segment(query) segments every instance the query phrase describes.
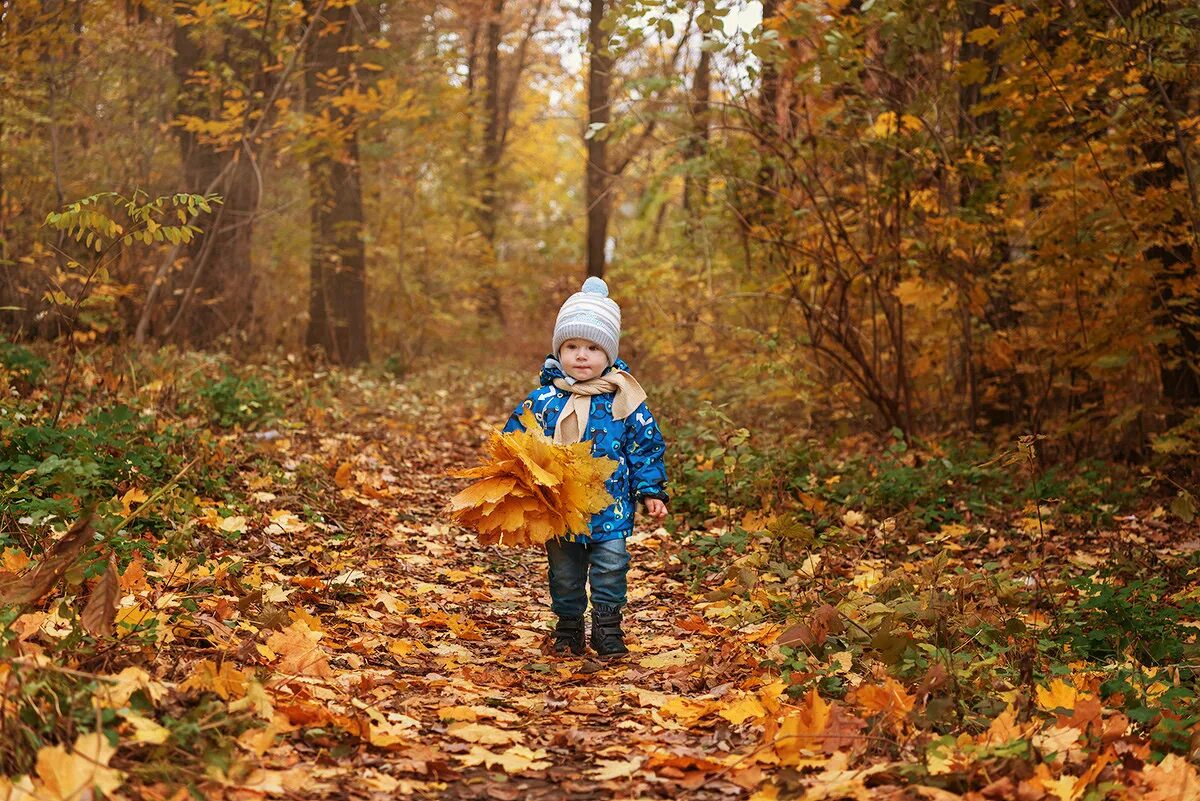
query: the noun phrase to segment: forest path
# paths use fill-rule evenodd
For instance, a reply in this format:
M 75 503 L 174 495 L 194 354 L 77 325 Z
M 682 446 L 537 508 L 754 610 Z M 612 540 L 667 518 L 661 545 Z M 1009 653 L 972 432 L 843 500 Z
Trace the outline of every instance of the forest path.
M 479 546 L 472 535 L 450 525 L 443 507 L 463 482 L 445 477 L 447 470 L 476 463 L 489 420 L 441 411 L 402 423 L 378 413 L 346 417 L 336 433 L 315 434 L 302 448 L 331 478 L 314 485 L 308 500 L 325 515 L 324 527 L 272 542 L 271 564 L 302 590 L 289 600 L 307 600 L 323 631 L 317 667 L 273 686 L 276 707 L 296 725 L 326 720 L 341 730 L 361 726 L 357 744 L 334 738 L 287 736 L 266 763 L 275 769 L 306 768 L 287 789 L 301 797 L 557 798 L 744 798 L 763 778 L 762 766 L 754 765 L 761 735 L 740 724 L 756 708 L 755 689 L 767 679 L 759 665 L 762 647 L 746 640 L 774 629 L 761 624 L 739 632 L 704 618 L 703 600 L 690 594 L 669 534 L 640 527 L 631 540 L 630 602 L 625 620 L 631 654 L 617 662 L 546 654 L 546 635 L 552 624 L 542 552 Z M 752 711 L 723 718 L 713 713 L 748 697 Z

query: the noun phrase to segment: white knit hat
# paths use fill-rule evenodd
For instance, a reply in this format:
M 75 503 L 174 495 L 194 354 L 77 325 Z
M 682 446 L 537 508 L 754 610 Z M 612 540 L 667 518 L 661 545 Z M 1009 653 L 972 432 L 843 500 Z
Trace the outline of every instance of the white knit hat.
M 619 305 L 608 297 L 608 287 L 602 279 L 593 276 L 586 279 L 580 291 L 570 296 L 563 304 L 557 316 L 553 335 L 552 352 L 556 358 L 562 345 L 568 339 L 577 338 L 589 340 L 597 344 L 605 351 L 610 365 L 617 359 L 619 346 L 621 315 Z

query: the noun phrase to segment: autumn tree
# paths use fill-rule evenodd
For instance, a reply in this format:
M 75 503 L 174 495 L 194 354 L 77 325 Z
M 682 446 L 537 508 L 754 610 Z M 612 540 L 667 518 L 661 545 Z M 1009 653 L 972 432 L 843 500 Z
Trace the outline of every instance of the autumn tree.
M 255 289 L 252 251 L 254 224 L 260 200 L 261 170 L 258 164 L 260 144 L 245 138 L 266 109 L 256 108 L 266 93 L 267 69 L 272 63 L 271 26 L 270 7 L 254 8 L 247 16 L 212 20 L 183 12 L 176 21 L 174 71 L 179 86 L 176 98 L 179 141 L 185 187 L 192 192 L 218 192 L 225 200 L 210 224 L 208 235 L 183 248 L 188 260 L 187 268 L 167 276 L 175 301 L 167 323 L 157 331 L 162 336 L 175 335 L 194 346 L 205 346 L 243 327 L 252 318 Z
M 356 85 L 356 3 L 310 0 L 305 4 L 310 24 L 317 26 L 305 56 L 305 96 L 311 135 L 308 159 L 312 235 L 307 346 L 322 349 L 331 360 L 345 364 L 360 363 L 368 358 L 366 294 L 366 257 L 364 248 L 362 179 L 354 105 Z
M 608 142 L 609 132 L 604 130 L 611 122 L 611 91 L 614 60 L 610 51 L 610 34 L 606 27 L 612 23 L 605 21 L 606 0 L 591 0 L 589 7 L 587 45 L 588 67 L 587 90 L 586 170 L 585 193 L 587 227 L 586 240 L 587 275 L 604 277 L 606 263 L 607 234 L 611 207 L 611 175 L 608 154 Z

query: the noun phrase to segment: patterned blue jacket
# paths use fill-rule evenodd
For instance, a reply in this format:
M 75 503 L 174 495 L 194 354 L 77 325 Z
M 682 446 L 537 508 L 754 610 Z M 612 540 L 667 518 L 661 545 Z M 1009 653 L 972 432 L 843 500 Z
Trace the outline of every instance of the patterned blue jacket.
M 580 537 L 581 542 L 597 542 L 627 537 L 632 532 L 636 504 L 645 498 L 669 499 L 665 489 L 667 478 L 664 463 L 665 443 L 657 423 L 644 402 L 624 420 L 614 420 L 612 414 L 613 392 L 592 396 L 585 440 L 592 441 L 592 456 L 613 458 L 618 466 L 605 486 L 615 500 L 612 505 L 592 517 L 590 536 Z M 531 408 L 546 435 L 552 437 L 556 423 L 568 399 L 568 393 L 553 386 L 553 380 L 566 377 L 553 358 L 549 357 L 540 374 L 540 388 L 534 391 L 516 408 L 503 431 L 524 430 L 518 418 L 526 408 Z M 628 371 L 628 365 L 618 358 L 612 367 Z

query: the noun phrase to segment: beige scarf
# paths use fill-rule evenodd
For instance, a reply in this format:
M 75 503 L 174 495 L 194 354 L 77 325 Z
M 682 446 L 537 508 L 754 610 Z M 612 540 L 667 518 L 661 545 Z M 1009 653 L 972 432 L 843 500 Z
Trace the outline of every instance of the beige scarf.
M 612 413 L 615 420 L 621 420 L 633 413 L 647 398 L 646 392 L 631 374 L 622 370 L 615 369 L 603 376 L 572 384 L 564 379 L 554 379 L 554 386 L 571 394 L 557 420 L 553 440 L 559 444 L 572 444 L 582 441 L 583 435 L 587 431 L 592 397 L 607 393 L 614 393 Z

